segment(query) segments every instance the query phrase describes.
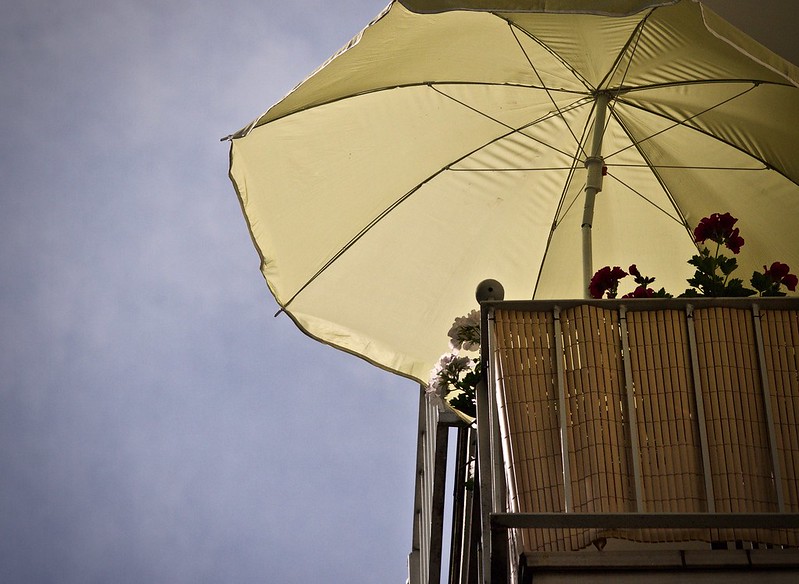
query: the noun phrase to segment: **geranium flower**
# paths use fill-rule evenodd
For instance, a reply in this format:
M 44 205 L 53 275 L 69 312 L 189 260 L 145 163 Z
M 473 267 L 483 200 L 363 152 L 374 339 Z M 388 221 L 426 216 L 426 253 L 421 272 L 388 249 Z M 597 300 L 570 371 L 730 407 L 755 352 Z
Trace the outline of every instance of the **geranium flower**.
M 789 275 L 790 269 L 788 265 L 780 262 L 774 262 L 768 269 L 764 264 L 764 275 L 769 276 L 773 282 L 780 282 L 785 276 Z
M 764 276 L 768 277 L 773 283 L 786 286 L 787 289 L 795 292 L 798 281 L 797 276 L 793 274 L 790 274 L 790 267 L 786 264 L 779 262 L 774 262 L 768 269 L 764 264 Z
M 703 243 L 708 240 L 712 241 L 720 245 L 724 244 L 735 254 L 739 253 L 741 248 L 745 243 L 744 239 L 740 236 L 738 228 L 733 228 L 738 219 L 733 217 L 728 212 L 723 214 L 714 213 L 707 217 L 701 219 L 694 231 L 694 238 L 697 243 Z
M 739 234 L 739 229 L 735 228 L 732 232 L 726 239 L 726 245 L 734 254 L 738 254 L 740 252 L 740 248 L 744 245 L 745 241 Z
M 654 290 L 643 285 L 639 285 L 634 291 L 621 297 L 624 299 L 637 298 L 653 298 L 656 294 Z
M 607 298 L 615 298 L 617 293 L 619 280 L 629 275 L 618 266 L 612 268 L 605 266 L 596 272 L 589 283 L 589 293 L 592 298 L 601 299 L 607 293 Z

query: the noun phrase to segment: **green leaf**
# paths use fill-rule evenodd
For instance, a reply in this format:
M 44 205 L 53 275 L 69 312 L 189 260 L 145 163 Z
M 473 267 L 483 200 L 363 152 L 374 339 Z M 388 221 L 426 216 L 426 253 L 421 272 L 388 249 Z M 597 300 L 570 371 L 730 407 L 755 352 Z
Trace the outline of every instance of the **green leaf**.
M 717 259 L 717 264 L 722 273 L 726 276 L 728 276 L 738 267 L 736 258 L 728 258 L 720 254 Z
M 770 277 L 762 273 L 755 271 L 752 275 L 750 282 L 753 287 L 762 296 L 781 296 L 786 294 L 779 292 L 779 283 L 775 283 Z
M 747 297 L 756 294 L 756 291 L 744 287 L 741 279 L 734 278 L 730 280 L 725 288 L 719 296 L 738 297 Z

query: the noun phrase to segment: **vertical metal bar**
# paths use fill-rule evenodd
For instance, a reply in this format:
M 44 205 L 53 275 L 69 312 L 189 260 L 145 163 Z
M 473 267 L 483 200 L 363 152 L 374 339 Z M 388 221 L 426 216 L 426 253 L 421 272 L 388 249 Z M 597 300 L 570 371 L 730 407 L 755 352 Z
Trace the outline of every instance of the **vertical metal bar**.
M 506 489 L 503 455 L 503 447 L 500 429 L 496 377 L 496 359 L 493 348 L 496 344 L 494 315 L 491 311 L 487 316 L 487 322 L 489 345 L 490 352 L 487 361 L 489 368 L 485 377 L 487 388 L 491 438 L 490 442 L 492 502 L 491 512 L 507 512 Z M 509 563 L 508 552 L 508 530 L 497 531 L 491 528 L 491 583 L 500 584 L 507 580 L 507 567 Z
M 463 533 L 463 521 L 465 497 L 466 470 L 467 462 L 466 439 L 467 428 L 460 426 L 457 430 L 455 468 L 453 476 L 453 496 L 450 544 L 449 573 L 448 584 L 454 584 L 458 582 L 458 577 L 462 551 Z
M 478 551 L 478 563 L 483 584 L 491 584 L 491 574 L 492 548 L 490 518 L 493 511 L 492 472 L 491 449 L 492 428 L 490 410 L 490 401 L 488 393 L 489 356 L 493 346 L 493 341 L 488 334 L 488 314 L 492 309 L 481 305 L 481 376 L 475 390 L 476 412 L 477 454 L 477 478 L 479 486 L 480 544 Z
M 700 440 L 703 466 L 704 483 L 707 501 L 707 511 L 715 514 L 715 500 L 713 488 L 706 425 L 706 421 L 699 368 L 693 311 L 693 306 L 689 304 L 686 307 L 687 326 L 696 405 L 697 411 L 697 422 Z
M 491 473 L 492 467 L 490 457 L 491 443 L 491 429 L 490 418 L 488 410 L 489 406 L 488 391 L 486 381 L 487 371 L 483 370 L 482 378 L 476 386 L 477 432 L 477 448 L 480 510 L 481 518 L 481 538 L 482 550 L 481 561 L 484 584 L 490 584 L 491 542 L 491 535 L 490 516 L 493 510 L 492 506 L 493 498 Z
M 486 379 L 488 387 L 489 407 L 489 414 L 491 421 L 492 438 L 491 443 L 492 483 L 493 498 L 492 511 L 499 512 L 506 512 L 507 508 L 503 448 L 500 425 L 496 376 L 497 372 L 497 360 L 492 349 L 488 358 L 489 370 Z M 493 313 L 489 313 L 487 320 L 487 324 L 489 336 L 489 348 L 495 344 L 495 321 Z
M 508 529 L 491 524 L 491 546 L 492 552 L 491 563 L 491 584 L 509 584 L 508 563 L 507 559 L 508 553 Z
M 449 428 L 439 420 L 435 429 L 435 444 L 434 448 L 432 492 L 430 522 L 430 551 L 428 584 L 440 584 L 441 567 L 442 563 L 443 537 L 444 514 Z
M 479 472 L 472 466 L 473 474 L 472 478 L 473 482 L 471 490 L 467 494 L 464 512 L 464 534 L 463 539 L 464 543 L 460 571 L 460 579 L 451 584 L 461 584 L 479 582 L 478 572 L 480 568 L 479 535 L 480 515 L 479 506 L 479 486 L 476 481 L 479 477 Z M 476 466 L 476 430 L 470 427 L 468 431 L 468 458 Z
M 563 355 L 562 333 L 560 321 L 560 308 L 556 306 L 553 310 L 554 322 L 554 358 L 557 370 L 557 381 L 559 401 L 560 433 L 561 450 L 564 486 L 564 509 L 567 513 L 573 511 L 573 503 L 569 456 L 568 422 Z
M 782 485 L 781 466 L 779 460 L 770 388 L 765 358 L 765 349 L 763 339 L 761 317 L 758 304 L 753 304 L 752 308 L 759 367 L 762 387 L 772 466 L 778 509 L 780 513 L 785 513 L 785 505 Z
M 626 400 L 628 413 L 627 419 L 629 424 L 635 493 L 636 511 L 643 512 L 642 480 L 637 413 L 634 391 L 627 325 L 627 309 L 622 304 L 619 308 L 620 328 L 624 367 Z
M 431 493 L 428 488 L 432 474 L 429 463 L 430 421 L 434 413 L 423 387 L 420 386 L 419 416 L 418 425 L 416 472 L 414 506 L 414 519 L 412 535 L 412 551 L 409 557 L 409 584 L 426 584 L 429 573 L 430 547 L 430 525 L 429 518 Z

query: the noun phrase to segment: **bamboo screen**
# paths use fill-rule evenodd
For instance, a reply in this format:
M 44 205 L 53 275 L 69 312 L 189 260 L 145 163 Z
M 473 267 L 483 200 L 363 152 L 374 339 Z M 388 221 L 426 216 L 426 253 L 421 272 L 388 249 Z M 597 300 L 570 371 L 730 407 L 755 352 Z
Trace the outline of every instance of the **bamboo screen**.
M 566 409 L 570 498 L 574 512 L 778 512 L 752 311 L 747 309 L 709 308 L 694 311 L 696 363 L 691 357 L 688 321 L 684 309 L 627 311 L 623 327 L 617 310 L 585 304 L 559 312 L 559 338 L 553 311 L 495 309 L 494 350 L 498 399 L 506 417 L 511 512 L 564 512 L 567 499 L 561 451 L 558 372 L 560 358 Z M 763 311 L 764 362 L 770 391 L 785 512 L 799 512 L 799 437 L 796 432 L 799 413 L 799 311 Z M 525 551 L 576 550 L 606 536 L 649 542 L 678 541 L 747 541 L 781 545 L 799 545 L 799 534 L 784 530 L 561 530 L 524 529 L 518 535 Z M 706 484 L 700 441 L 700 426 L 706 433 L 710 475 Z M 632 468 L 634 455 L 640 462 L 640 502 L 636 498 Z M 638 445 L 637 453 L 632 453 L 631 423 L 634 419 Z M 694 375 L 699 374 L 701 404 L 697 404 Z M 625 377 L 625 356 L 628 360 L 630 379 Z M 704 419 L 698 415 L 703 404 Z

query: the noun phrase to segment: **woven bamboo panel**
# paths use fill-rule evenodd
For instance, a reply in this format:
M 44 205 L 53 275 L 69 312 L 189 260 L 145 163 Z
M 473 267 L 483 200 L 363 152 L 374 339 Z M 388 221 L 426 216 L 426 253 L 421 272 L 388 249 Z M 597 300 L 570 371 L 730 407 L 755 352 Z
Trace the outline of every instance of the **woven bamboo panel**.
M 555 381 L 556 373 L 553 351 L 554 326 L 552 312 L 502 311 L 502 316 L 496 319 L 497 348 L 500 363 L 499 386 L 506 408 L 509 439 L 510 466 L 513 470 L 516 501 L 510 502 L 513 509 L 520 510 L 532 509 L 544 512 L 564 512 L 563 472 L 559 436 L 558 399 Z M 541 549 L 569 549 L 571 538 L 577 535 L 565 530 L 522 530 L 522 548 Z
M 700 443 L 696 421 L 696 408 L 685 312 L 678 310 L 628 312 L 628 335 L 635 401 L 642 474 L 642 512 L 707 512 Z M 661 530 L 631 533 L 626 536 L 642 541 L 705 540 L 710 538 L 709 530 Z
M 785 512 L 799 512 L 799 311 L 779 310 L 769 310 L 762 313 L 761 323 L 764 343 L 767 378 L 770 390 L 776 435 L 778 457 L 780 465 Z M 782 540 L 793 546 L 799 546 L 799 534 L 795 531 L 787 531 L 782 534 Z
M 561 360 L 566 400 L 568 458 L 574 512 L 605 513 L 636 511 L 629 415 L 627 407 L 626 385 L 632 389 L 641 473 L 641 512 L 701 512 L 709 510 L 699 433 L 700 423 L 706 428 L 713 499 L 716 512 L 778 512 L 765 408 L 752 314 L 749 309 L 707 308 L 694 312 L 698 372 L 705 418 L 699 421 L 686 312 L 679 309 L 628 312 L 626 324 L 632 379 L 625 380 L 620 320 L 617 310 L 581 304 L 560 312 L 561 352 L 557 355 L 553 313 L 496 309 L 495 324 L 498 392 L 507 412 L 509 476 L 516 499 L 511 502 L 511 512 L 564 512 L 565 493 L 558 405 L 557 366 Z M 764 311 L 762 319 L 766 376 L 770 391 L 786 512 L 799 512 L 799 312 Z M 778 545 L 799 545 L 796 531 L 781 530 L 523 530 L 519 534 L 525 551 L 578 550 L 603 537 L 615 537 L 646 542 L 739 540 Z
M 743 309 L 710 308 L 695 311 L 697 350 L 711 463 L 711 474 L 717 512 L 778 512 L 772 477 L 767 425 L 765 419 L 763 389 L 760 379 L 756 345 L 751 311 Z M 752 530 L 725 530 L 715 534 L 714 539 L 756 541 L 775 543 L 768 533 L 759 533 Z
M 628 449 L 629 445 L 625 432 L 623 364 L 618 339 L 618 316 L 615 312 L 585 305 L 563 311 L 560 316 L 562 331 L 564 370 L 569 426 L 568 438 L 572 483 L 573 508 L 574 512 L 626 512 L 634 510 Z M 603 535 L 595 530 L 585 530 L 577 543 L 581 548 Z

